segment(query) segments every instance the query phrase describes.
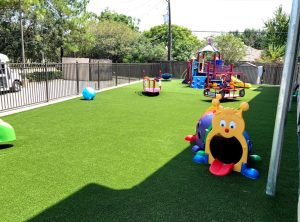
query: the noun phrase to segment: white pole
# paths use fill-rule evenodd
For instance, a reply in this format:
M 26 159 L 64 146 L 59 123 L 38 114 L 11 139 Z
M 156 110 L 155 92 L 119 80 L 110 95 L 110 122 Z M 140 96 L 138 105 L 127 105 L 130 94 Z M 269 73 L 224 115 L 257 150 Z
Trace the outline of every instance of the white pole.
M 287 47 L 285 55 L 285 59 L 282 76 L 277 109 L 274 131 L 273 136 L 271 155 L 268 176 L 267 184 L 266 189 L 266 194 L 271 196 L 275 196 L 277 177 L 278 175 L 281 156 L 281 152 L 283 143 L 284 127 L 286 121 L 286 117 L 288 109 L 290 94 L 292 85 L 292 81 L 298 55 L 299 33 L 300 8 L 298 0 L 293 0 L 288 32 Z

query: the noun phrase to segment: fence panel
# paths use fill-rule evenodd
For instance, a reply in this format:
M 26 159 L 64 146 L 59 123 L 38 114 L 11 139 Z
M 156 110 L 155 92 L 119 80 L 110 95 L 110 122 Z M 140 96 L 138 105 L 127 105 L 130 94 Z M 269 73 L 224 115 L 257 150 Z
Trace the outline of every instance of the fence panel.
M 262 65 L 263 67 L 263 74 L 261 79 L 261 83 L 263 84 L 276 85 L 280 85 L 281 83 L 282 74 L 283 68 L 283 64 L 256 64 L 258 65 Z M 257 67 L 249 65 L 240 64 L 237 64 L 234 69 L 234 71 L 238 72 L 242 72 L 245 74 L 246 80 L 246 81 L 250 83 L 255 84 L 257 83 L 257 75 L 258 77 L 257 71 Z M 295 82 L 299 82 L 300 78 L 300 65 L 298 64 L 295 71 Z
M 244 65 L 240 66 L 237 65 L 234 69 L 235 72 L 242 72 L 244 75 L 241 77 L 243 81 L 248 82 L 246 83 L 256 84 L 257 82 L 257 78 L 258 74 L 257 67 L 252 66 L 248 65 Z
M 279 85 L 280 85 L 281 81 L 283 66 L 284 65 L 278 64 L 265 64 L 264 67 L 263 82 L 264 84 Z

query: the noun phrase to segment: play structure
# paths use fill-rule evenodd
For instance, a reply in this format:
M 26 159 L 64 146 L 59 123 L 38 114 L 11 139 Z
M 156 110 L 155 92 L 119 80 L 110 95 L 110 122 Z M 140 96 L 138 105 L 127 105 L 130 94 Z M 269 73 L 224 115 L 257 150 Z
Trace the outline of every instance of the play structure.
M 239 172 L 246 177 L 252 179 L 259 179 L 259 172 L 255 169 L 250 167 L 251 162 L 255 162 L 261 159 L 259 155 L 250 155 L 252 151 L 252 144 L 248 134 L 245 130 L 245 124 L 242 113 L 248 110 L 250 106 L 245 102 L 241 103 L 239 110 L 234 108 L 222 107 L 220 104 L 221 95 L 217 95 L 217 97 L 212 100 L 212 105 L 200 118 L 197 123 L 195 134 L 186 136 L 185 140 L 195 143 L 192 149 L 195 154 L 193 161 L 200 164 L 210 164 L 209 172 L 217 176 L 224 176 L 233 171 Z
M 91 87 L 85 87 L 82 92 L 82 95 L 85 100 L 93 100 L 95 98 L 96 94 L 95 90 Z
M 161 90 L 161 81 L 159 77 L 154 78 L 152 79 L 144 74 L 143 81 L 143 92 L 147 95 L 159 95 L 159 94 Z
M 228 65 L 224 65 L 224 60 L 221 60 L 221 55 L 218 49 L 213 46 L 210 40 L 207 46 L 200 50 L 197 54 L 197 59 L 191 59 L 188 63 L 187 72 L 185 78 L 183 82 L 189 84 L 191 88 L 204 89 L 204 96 L 215 98 L 217 94 L 221 94 L 223 100 L 225 98 L 230 98 L 243 97 L 245 94 L 245 88 L 250 88 L 252 85 L 241 80 L 245 78 L 245 75 L 241 72 L 234 72 L 233 64 Z
M 0 119 L 0 143 L 10 142 L 16 140 L 16 135 L 14 130 L 12 126 L 8 123 Z

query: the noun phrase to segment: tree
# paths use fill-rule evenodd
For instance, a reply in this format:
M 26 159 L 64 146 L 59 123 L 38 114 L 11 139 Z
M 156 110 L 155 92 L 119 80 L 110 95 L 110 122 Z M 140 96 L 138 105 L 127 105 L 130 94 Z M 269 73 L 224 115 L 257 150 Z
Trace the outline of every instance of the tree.
M 40 7 L 46 9 L 45 18 L 47 18 L 42 21 L 47 23 L 46 20 L 53 19 L 50 24 L 56 33 L 56 38 L 54 38 L 56 42 L 56 54 L 57 58 L 64 56 L 80 56 L 88 51 L 88 47 L 89 47 L 92 40 L 90 35 L 87 31 L 87 25 L 91 17 L 92 17 L 90 13 L 86 12 L 86 8 L 89 0 L 49 0 L 44 2 L 44 4 Z M 49 29 L 50 33 L 53 31 Z
M 184 27 L 179 26 L 175 25 L 172 25 L 172 37 L 173 35 L 172 44 L 173 45 L 172 52 L 172 60 L 183 61 L 185 61 L 191 58 L 198 49 L 206 43 L 202 42 L 195 36 L 194 36 L 190 30 Z M 151 42 L 153 44 L 162 44 L 166 47 L 167 46 L 168 38 L 168 25 L 158 25 L 160 26 L 155 26 L 150 29 L 149 31 L 145 31 L 144 34 Z
M 272 60 L 270 61 L 280 60 L 284 54 L 285 49 L 287 40 L 287 36 L 289 23 L 289 16 L 284 12 L 283 11 L 282 6 L 278 6 L 280 7 L 274 12 L 274 16 L 266 21 L 264 24 L 264 27 L 266 34 L 264 42 L 265 48 L 265 53 L 264 60 Z
M 279 6 L 277 10 L 274 12 L 274 16 L 266 21 L 265 23 L 264 21 L 264 29 L 266 33 L 265 44 L 267 47 L 269 44 L 273 44 L 276 46 L 280 46 L 285 45 L 287 41 L 287 37 L 289 22 L 289 16 L 283 11 L 282 6 Z
M 239 38 L 243 41 L 245 45 L 250 46 L 256 49 L 260 49 L 260 50 L 264 49 L 264 43 L 265 35 L 265 31 L 263 30 L 257 29 L 259 30 L 254 29 L 250 29 L 246 28 L 243 32 L 236 31 L 232 31 L 228 33 L 235 35 L 234 36 Z
M 99 21 L 114 21 L 118 22 L 123 23 L 129 27 L 133 30 L 135 31 L 139 31 L 139 24 L 140 20 L 133 18 L 130 16 L 125 16 L 127 15 L 117 13 L 113 11 L 111 11 L 107 8 L 102 12 L 101 13 L 99 17 Z
M 19 4 L 19 0 L 4 0 L 0 2 L 0 45 L 1 53 L 7 54 L 12 61 L 20 61 L 21 53 L 21 43 L 20 39 L 21 39 L 19 10 L 20 10 Z M 27 13 L 30 8 L 31 3 L 35 3 L 38 7 L 39 1 L 24 0 L 20 3 L 22 3 L 22 11 Z
M 137 41 L 138 37 L 138 33 L 133 30 L 129 27 L 123 23 L 118 22 L 114 21 L 102 21 L 102 22 L 91 24 L 89 29 L 90 33 L 94 36 L 94 46 L 90 55 L 94 58 L 102 58 L 111 59 L 115 62 L 123 62 L 123 57 L 128 54 L 132 45 Z
M 17 40 L 21 39 L 20 38 L 20 28 L 17 22 L 17 18 L 14 17 L 14 11 L 12 10 L 7 10 L 3 12 L 0 10 L 1 17 L 0 18 L 0 49 L 1 49 L 0 53 L 2 53 L 7 54 L 9 58 L 13 60 L 16 58 L 21 57 L 21 42 Z
M 241 37 L 245 45 L 250 46 L 256 49 L 263 49 L 263 43 L 265 36 L 265 32 L 263 30 L 249 29 L 245 29 Z
M 265 62 L 274 63 L 278 62 L 282 62 L 282 59 L 285 53 L 285 45 L 280 46 L 276 46 L 273 44 L 269 44 L 268 47 L 268 49 L 264 51 L 262 55 L 264 63 Z
M 166 50 L 164 45 L 155 43 L 156 44 L 151 43 L 149 39 L 126 23 L 112 20 L 108 19 L 109 20 L 100 20 L 91 22 L 89 28 L 89 32 L 94 40 L 92 49 L 90 55 L 94 58 L 99 58 L 110 59 L 114 62 L 122 63 L 135 62 L 144 62 L 162 60 L 166 57 Z
M 219 49 L 222 54 L 223 59 L 227 62 L 225 63 L 233 63 L 237 62 L 243 58 L 246 54 L 246 51 L 245 46 L 242 40 L 241 39 L 236 37 L 232 34 L 228 33 L 229 34 L 223 34 L 214 38 L 215 46 Z
M 0 9 L 10 9 L 15 8 L 13 9 L 19 8 L 19 0 L 1 0 L 0 3 Z M 41 1 L 42 0 L 21 0 L 22 8 L 26 10 L 28 10 L 29 7 L 33 5 L 39 5 Z
M 88 17 L 85 9 L 87 4 L 88 0 L 22 0 L 25 48 L 26 58 L 38 62 L 45 58 L 50 61 L 60 61 L 62 49 L 65 49 L 67 53 L 74 53 L 81 50 L 80 46 L 78 46 L 78 41 L 82 46 L 86 46 L 90 36 L 86 33 L 85 22 Z M 1 2 L 0 13 L 0 47 L 2 52 L 7 54 L 15 61 L 20 61 L 20 45 L 19 10 L 18 0 L 13 0 L 6 4 L 6 2 Z M 75 48 L 74 43 L 77 44 Z
M 167 51 L 164 45 L 162 44 L 153 44 L 143 35 L 139 35 L 137 41 L 135 41 L 127 55 L 124 57 L 123 61 L 126 62 L 138 62 L 143 63 L 148 62 L 159 61 L 164 60 L 167 56 Z

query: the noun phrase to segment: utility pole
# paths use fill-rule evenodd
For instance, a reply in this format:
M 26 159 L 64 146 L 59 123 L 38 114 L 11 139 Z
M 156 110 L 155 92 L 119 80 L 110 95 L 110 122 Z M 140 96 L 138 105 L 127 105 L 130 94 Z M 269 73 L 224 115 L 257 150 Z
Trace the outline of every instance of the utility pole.
M 169 69 L 169 73 L 171 73 L 171 63 L 172 57 L 171 59 L 172 45 L 172 37 L 171 20 L 171 13 L 170 0 L 166 0 L 168 4 L 168 53 Z
M 24 44 L 23 29 L 22 13 L 22 7 L 21 0 L 19 0 L 19 8 L 20 24 L 21 39 L 21 43 L 22 61 L 24 67 L 25 61 L 25 55 Z

